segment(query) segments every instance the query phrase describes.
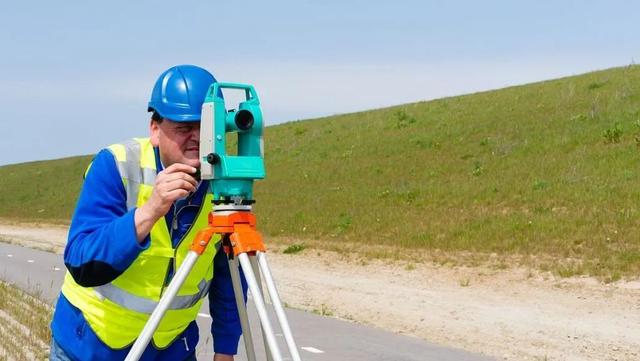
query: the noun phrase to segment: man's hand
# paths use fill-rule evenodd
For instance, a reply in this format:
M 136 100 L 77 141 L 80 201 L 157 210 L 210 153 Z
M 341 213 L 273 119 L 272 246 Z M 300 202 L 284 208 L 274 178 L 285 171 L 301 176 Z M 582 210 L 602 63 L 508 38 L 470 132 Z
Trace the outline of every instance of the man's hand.
M 232 361 L 234 360 L 234 356 L 233 355 L 221 354 L 216 353 L 214 356 L 213 361 Z
M 157 175 L 151 196 L 147 202 L 136 210 L 134 217 L 137 238 L 138 242 L 142 242 L 150 232 L 153 226 L 159 218 L 164 216 L 169 210 L 175 200 L 186 197 L 189 193 L 195 191 L 198 183 L 192 175 L 196 173 L 196 168 L 184 164 L 176 163 L 163 170 Z

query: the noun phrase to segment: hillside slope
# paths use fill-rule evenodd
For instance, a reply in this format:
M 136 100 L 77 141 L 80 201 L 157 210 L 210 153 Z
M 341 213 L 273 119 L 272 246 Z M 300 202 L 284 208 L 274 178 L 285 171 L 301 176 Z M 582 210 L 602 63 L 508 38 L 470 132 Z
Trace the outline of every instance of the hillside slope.
M 499 90 L 269 127 L 266 132 L 267 179 L 256 184 L 257 211 L 261 229 L 271 237 L 322 242 L 327 248 L 389 253 L 365 249 L 372 244 L 407 250 L 427 250 L 432 253 L 485 255 L 468 257 L 469 262 L 483 261 L 484 257 L 508 256 L 568 275 L 585 273 L 617 279 L 622 276 L 637 276 L 640 269 L 640 248 L 638 218 L 640 135 L 640 66 L 631 66 Z M 81 180 L 82 170 L 89 158 L 85 157 L 0 167 L 0 217 L 26 219 L 69 219 Z
M 84 171 L 91 160 L 92 156 L 80 156 L 46 161 L 38 161 L 4 166 L 0 167 L 0 217 L 8 219 L 24 221 L 41 221 L 59 223 L 68 223 L 71 217 L 81 188 Z

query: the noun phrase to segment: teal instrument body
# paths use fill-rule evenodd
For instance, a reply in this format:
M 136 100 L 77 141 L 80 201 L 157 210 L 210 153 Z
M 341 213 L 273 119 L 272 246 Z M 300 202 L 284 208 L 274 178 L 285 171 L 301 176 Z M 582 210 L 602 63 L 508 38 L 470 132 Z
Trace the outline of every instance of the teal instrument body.
M 264 153 L 264 124 L 258 96 L 252 85 L 233 83 L 222 83 L 216 82 L 210 86 L 202 108 L 200 136 L 201 178 L 210 180 L 210 187 L 215 199 L 236 199 L 253 200 L 253 181 L 265 178 Z M 227 109 L 221 89 L 229 89 L 244 90 L 245 100 L 239 103 L 237 109 Z M 233 154 L 227 154 L 227 133 L 237 132 L 238 137 L 237 152 Z

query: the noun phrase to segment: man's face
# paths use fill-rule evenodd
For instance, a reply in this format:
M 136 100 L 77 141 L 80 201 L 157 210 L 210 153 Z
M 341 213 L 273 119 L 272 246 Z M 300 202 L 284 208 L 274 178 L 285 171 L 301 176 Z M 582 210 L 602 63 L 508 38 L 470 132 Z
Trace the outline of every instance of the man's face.
M 161 122 L 151 121 L 150 129 L 151 133 L 150 139 L 153 146 L 159 147 L 160 158 L 165 168 L 175 163 L 180 163 L 189 165 L 198 168 L 200 167 L 199 150 L 200 122 L 176 122 L 166 119 Z

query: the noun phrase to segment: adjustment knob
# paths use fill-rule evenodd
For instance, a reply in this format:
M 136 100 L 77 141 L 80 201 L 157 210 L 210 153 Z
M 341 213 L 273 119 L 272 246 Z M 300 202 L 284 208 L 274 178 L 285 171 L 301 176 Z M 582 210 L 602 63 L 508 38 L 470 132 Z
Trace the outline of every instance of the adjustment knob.
M 220 160 L 220 156 L 214 153 L 209 153 L 206 158 L 206 159 L 209 164 L 213 165 L 217 164 Z

